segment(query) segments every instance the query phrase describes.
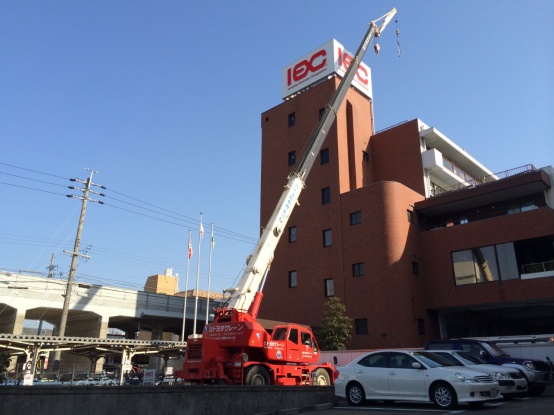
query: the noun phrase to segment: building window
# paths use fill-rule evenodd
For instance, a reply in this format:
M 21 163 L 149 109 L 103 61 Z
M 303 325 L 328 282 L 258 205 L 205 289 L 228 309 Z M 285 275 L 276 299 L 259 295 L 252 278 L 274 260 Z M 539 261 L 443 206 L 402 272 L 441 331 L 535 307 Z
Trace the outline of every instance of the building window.
M 364 268 L 364 264 L 363 262 L 361 263 L 356 263 L 352 265 L 352 267 L 353 277 L 357 277 L 362 276 L 365 274 Z
M 295 113 L 293 112 L 288 115 L 288 126 L 291 127 L 295 125 L 296 119 Z
M 418 327 L 418 334 L 421 335 L 425 335 L 425 324 L 424 319 L 419 319 L 418 317 L 417 321 Z
M 355 319 L 355 334 L 358 335 L 367 335 L 368 333 L 368 323 L 367 319 Z
M 331 229 L 327 229 L 323 231 L 323 245 L 324 247 L 328 247 L 332 246 L 332 231 Z
M 456 285 L 463 285 L 484 282 L 496 281 L 500 279 L 497 264 L 497 259 L 494 245 L 461 251 L 453 252 L 452 256 Z
M 289 243 L 293 243 L 297 241 L 297 228 L 296 226 L 292 226 L 290 227 L 289 228 Z
M 414 261 L 412 261 L 412 274 L 415 276 L 419 276 L 419 263 Z
M 413 221 L 413 212 L 411 210 L 407 210 L 407 219 L 409 223 L 412 223 Z
M 350 224 L 353 225 L 361 224 L 361 211 L 357 211 L 350 214 Z
M 295 151 L 292 151 L 288 153 L 288 166 L 294 166 L 296 161 L 296 155 Z
M 289 271 L 289 288 L 293 288 L 297 287 L 297 271 L 295 270 L 293 271 Z
M 330 279 L 325 279 L 324 282 L 324 289 L 325 297 L 333 297 L 334 295 L 334 281 L 331 277 Z
M 325 112 L 325 108 L 320 108 L 319 111 L 319 117 L 320 121 L 323 116 Z
M 330 187 L 326 187 L 321 190 L 322 204 L 328 204 L 331 202 L 331 198 Z
M 329 162 L 329 149 L 327 148 L 320 151 L 320 163 L 321 165 L 328 164 Z
M 363 162 L 368 163 L 369 163 L 369 156 L 368 152 L 364 151 L 363 152 Z
M 456 286 L 480 283 L 503 280 L 527 279 L 554 272 L 554 235 L 482 247 L 473 248 L 465 250 L 452 252 L 452 261 Z

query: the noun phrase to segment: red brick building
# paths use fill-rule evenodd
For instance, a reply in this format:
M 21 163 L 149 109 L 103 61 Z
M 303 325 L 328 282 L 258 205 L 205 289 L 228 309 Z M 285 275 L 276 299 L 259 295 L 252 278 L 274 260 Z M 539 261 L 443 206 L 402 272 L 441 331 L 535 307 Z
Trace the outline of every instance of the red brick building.
M 428 339 L 440 337 L 554 333 L 554 194 L 551 189 L 554 174 L 552 168 L 536 169 L 530 165 L 495 175 L 439 131 L 416 119 L 374 134 L 372 99 L 351 87 L 310 175 L 278 247 L 264 290 L 264 299 L 260 312 L 261 318 L 302 323 L 316 328 L 321 321 L 326 299 L 333 295 L 342 299 L 353 322 L 353 336 L 348 348 L 419 347 Z M 262 139 L 261 223 L 267 223 L 291 171 L 320 115 L 341 80 L 333 76 L 261 114 Z

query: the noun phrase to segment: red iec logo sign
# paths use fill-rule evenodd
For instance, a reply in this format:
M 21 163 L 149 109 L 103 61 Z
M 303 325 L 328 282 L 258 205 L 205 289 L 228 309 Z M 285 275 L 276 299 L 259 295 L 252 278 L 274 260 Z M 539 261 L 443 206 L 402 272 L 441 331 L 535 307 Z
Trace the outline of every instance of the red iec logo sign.
M 338 48 L 338 62 L 339 66 L 344 68 L 343 69 L 346 71 L 350 65 L 350 64 L 354 58 L 340 48 Z M 357 80 L 363 85 L 368 85 L 368 75 L 367 71 L 361 64 L 358 68 L 356 75 Z
M 327 54 L 325 49 L 322 49 L 313 54 L 309 60 L 304 60 L 295 65 L 294 67 L 287 70 L 287 85 L 290 86 L 293 82 L 297 82 L 301 80 L 307 76 L 311 72 L 315 72 L 325 66 L 327 62 L 326 56 Z M 322 59 L 318 62 L 317 61 L 318 59 Z
M 323 68 L 327 63 L 327 52 L 325 49 L 321 49 L 313 54 L 309 59 L 303 60 L 298 63 L 293 67 L 287 69 L 287 86 L 291 86 L 293 82 L 299 82 L 306 78 L 310 73 L 314 73 Z M 347 70 L 354 58 L 340 47 L 337 49 L 338 59 L 338 65 L 345 71 Z M 356 75 L 357 81 L 363 85 L 367 86 L 369 82 L 369 77 L 366 68 L 360 65 Z

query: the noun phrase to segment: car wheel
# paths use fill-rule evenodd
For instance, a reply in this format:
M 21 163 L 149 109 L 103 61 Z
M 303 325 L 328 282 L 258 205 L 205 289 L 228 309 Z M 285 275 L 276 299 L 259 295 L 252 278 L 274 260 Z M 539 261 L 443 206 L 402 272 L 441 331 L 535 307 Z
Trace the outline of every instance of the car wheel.
M 445 383 L 439 383 L 434 385 L 431 392 L 431 397 L 436 406 L 442 409 L 451 409 L 457 406 L 457 396 L 455 390 L 449 384 Z
M 365 392 L 362 386 L 359 383 L 355 382 L 347 386 L 346 395 L 349 403 L 354 406 L 358 406 L 362 405 L 365 401 Z
M 541 395 L 544 393 L 545 389 L 545 385 L 530 385 L 528 389 L 528 395 L 536 397 Z
M 320 368 L 315 371 L 315 376 L 316 380 L 315 385 L 318 386 L 327 386 L 331 385 L 330 379 L 329 375 L 325 369 L 321 368 Z
M 269 385 L 270 383 L 269 374 L 267 370 L 264 366 L 255 365 L 248 368 L 245 375 L 245 385 L 259 386 L 264 385 Z

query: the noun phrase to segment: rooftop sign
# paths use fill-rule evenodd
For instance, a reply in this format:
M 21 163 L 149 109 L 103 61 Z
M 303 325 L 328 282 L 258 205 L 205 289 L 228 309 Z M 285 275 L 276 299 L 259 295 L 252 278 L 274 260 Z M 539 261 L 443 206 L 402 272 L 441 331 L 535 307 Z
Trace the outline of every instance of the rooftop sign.
M 348 51 L 336 40 L 333 39 L 282 69 L 282 97 L 283 99 L 334 73 L 336 73 L 342 77 L 353 59 L 354 55 Z M 372 98 L 371 69 L 365 64 L 362 61 L 354 79 L 352 85 L 369 98 Z

